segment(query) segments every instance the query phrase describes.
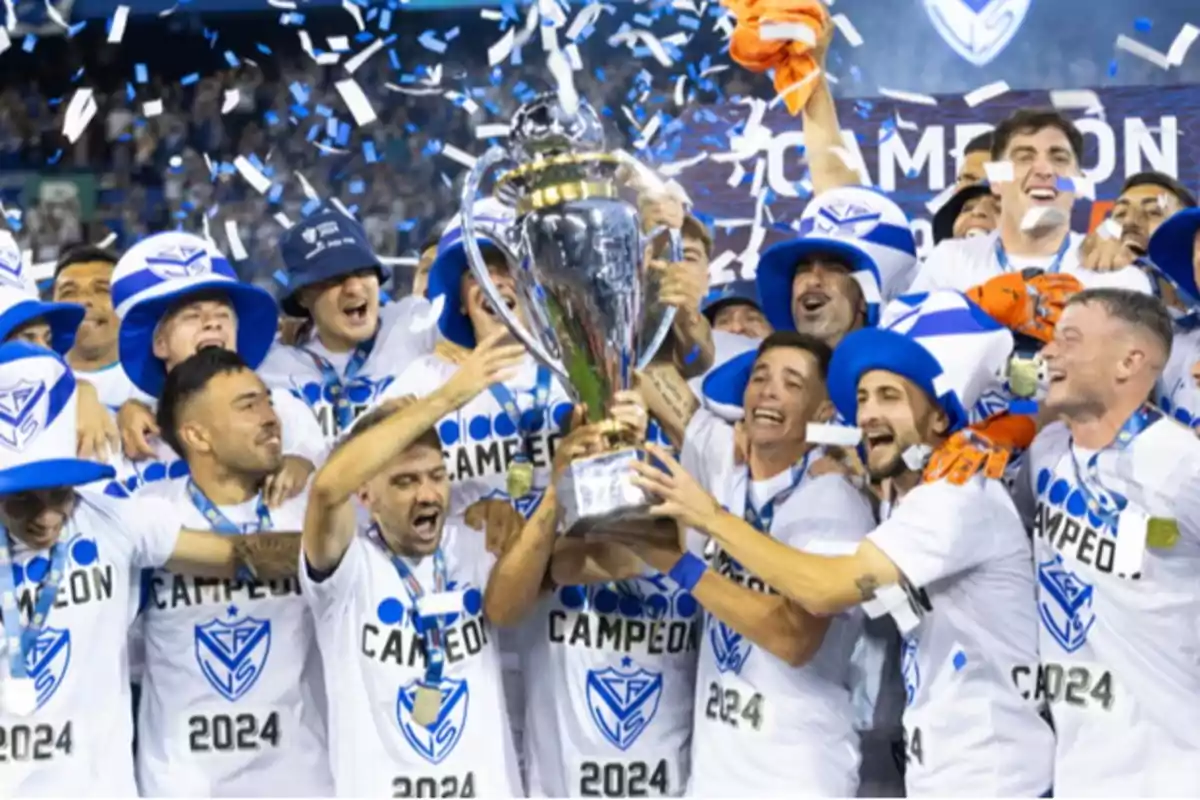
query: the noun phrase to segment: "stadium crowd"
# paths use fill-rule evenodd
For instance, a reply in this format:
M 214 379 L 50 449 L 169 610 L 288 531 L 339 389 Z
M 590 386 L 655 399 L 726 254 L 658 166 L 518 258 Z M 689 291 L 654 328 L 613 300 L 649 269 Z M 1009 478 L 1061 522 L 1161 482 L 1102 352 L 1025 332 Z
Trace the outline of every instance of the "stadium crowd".
M 271 149 L 267 112 L 287 113 L 296 74 L 247 66 L 198 82 L 144 128 L 109 103 L 69 157 L 93 165 L 102 150 L 133 188 L 141 175 L 165 176 L 157 218 L 130 208 L 120 249 L 61 244 L 70 221 L 24 218 L 35 255 L 57 257 L 48 297 L 40 297 L 17 237 L 0 234 L 0 787 L 6 796 L 644 797 L 649 796 L 1194 796 L 1200 793 L 1200 627 L 1200 446 L 1193 428 L 1200 411 L 1200 208 L 1174 176 L 1146 172 L 1128 179 L 1109 221 L 1090 234 L 1070 230 L 1084 141 L 1074 122 L 1053 109 L 1021 109 L 967 147 L 956 192 L 936 213 L 934 250 L 920 262 L 905 213 L 845 164 L 832 92 L 818 69 L 801 112 L 814 195 L 794 235 L 762 252 L 754 281 L 709 287 L 712 233 L 680 194 L 647 178 L 635 184 L 654 302 L 675 310 L 662 345 L 621 385 L 627 351 L 582 357 L 571 348 L 619 346 L 601 310 L 640 294 L 605 272 L 562 280 L 516 245 L 517 211 L 491 197 L 476 201 L 471 231 L 427 152 L 427 105 L 398 100 L 375 135 L 401 169 L 359 201 L 360 219 L 291 187 L 277 202 L 293 222 L 254 236 L 250 260 L 281 265 L 275 294 L 246 279 L 190 216 L 214 206 L 265 219 L 272 203 L 211 179 L 203 159 Z M 526 325 L 551 319 L 574 334 L 559 362 L 535 359 L 508 327 L 508 316 Z M 426 238 L 410 291 L 381 292 L 392 270 L 380 255 L 420 241 L 397 238 L 399 217 Z M 597 498 L 640 493 L 654 518 L 586 523 Z M 48 112 L 0 115 L 14 159 L 26 159 Z M 298 170 L 315 156 L 301 126 L 280 126 Z M 555 121 L 586 120 L 590 108 L 540 95 Z M 332 197 L 357 168 L 343 163 L 311 188 Z M 246 101 L 240 124 L 217 106 L 235 84 Z M 588 254 L 617 248 L 593 230 Z M 512 113 L 513 93 L 502 90 L 495 114 Z M 833 28 L 811 50 L 819 68 Z M 660 247 L 666 229 L 678 232 L 678 249 Z M 620 461 L 635 442 L 649 457 Z M 595 302 L 571 302 L 568 282 Z

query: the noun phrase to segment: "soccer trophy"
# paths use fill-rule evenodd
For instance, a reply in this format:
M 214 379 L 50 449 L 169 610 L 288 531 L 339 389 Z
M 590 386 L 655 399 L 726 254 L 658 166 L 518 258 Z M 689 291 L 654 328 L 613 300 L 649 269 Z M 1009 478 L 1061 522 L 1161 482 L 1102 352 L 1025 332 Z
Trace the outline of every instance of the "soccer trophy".
M 477 283 L 515 338 L 560 379 L 577 401 L 586 404 L 589 424 L 595 425 L 605 440 L 600 453 L 573 461 L 557 487 L 566 535 L 602 534 L 606 526 L 650 520 L 651 497 L 631 482 L 631 463 L 645 457 L 636 436 L 607 415 L 614 393 L 632 387 L 634 371 L 649 362 L 670 330 L 675 310 L 657 302 L 657 272 L 648 267 L 646 251 L 661 231 L 643 235 L 636 205 L 620 195 L 629 176 L 647 177 L 646 168 L 624 153 L 605 151 L 601 122 L 593 109 L 582 100 L 569 107 L 551 93 L 524 104 L 513 117 L 507 147 L 495 146 L 479 158 L 467 177 L 461 198 L 467 259 Z M 514 275 L 518 301 L 531 330 L 527 330 L 504 302 L 489 273 L 476 240 L 473 208 L 483 179 L 498 164 L 510 167 L 494 181 L 493 196 L 517 212 L 504 244 L 517 259 Z M 669 260 L 681 261 L 678 232 L 671 233 Z

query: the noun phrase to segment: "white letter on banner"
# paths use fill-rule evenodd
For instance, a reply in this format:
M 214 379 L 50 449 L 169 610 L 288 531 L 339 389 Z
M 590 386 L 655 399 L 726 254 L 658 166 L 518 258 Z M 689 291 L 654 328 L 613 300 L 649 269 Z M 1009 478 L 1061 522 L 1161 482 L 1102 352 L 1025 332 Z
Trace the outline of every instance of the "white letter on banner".
M 803 132 L 790 131 L 773 136 L 766 148 L 767 162 L 767 183 L 777 195 L 794 198 L 799 196 L 794 184 L 803 178 L 803 160 L 801 156 L 804 140 Z M 793 182 L 785 173 L 785 165 L 796 164 L 798 174 Z
M 946 152 L 943 125 L 933 125 L 926 128 L 912 154 L 907 150 L 900 131 L 893 131 L 879 146 L 879 164 L 880 188 L 886 192 L 895 191 L 897 182 L 897 172 L 907 177 L 911 173 L 919 175 L 928 165 L 929 171 L 929 184 L 932 188 L 945 186 L 945 158 Z
M 923 260 L 934 247 L 932 228 L 932 223 L 929 219 L 921 218 L 917 218 L 910 221 L 910 228 L 913 232 L 916 243 L 917 255 L 918 260 Z
M 1085 137 L 1090 134 L 1095 136 L 1097 140 L 1097 151 L 1098 155 L 1096 165 L 1089 169 L 1084 169 L 1084 175 L 1095 184 L 1098 185 L 1108 180 L 1113 176 L 1116 166 L 1116 145 L 1114 132 L 1110 125 L 1102 120 L 1086 117 L 1075 120 L 1076 126 Z
M 1153 133 L 1142 118 L 1126 118 L 1124 126 L 1125 130 L 1124 143 L 1126 177 L 1147 170 L 1158 171 L 1178 178 L 1178 131 L 1177 118 L 1173 116 L 1161 117 L 1159 128 L 1159 142 L 1155 142 Z

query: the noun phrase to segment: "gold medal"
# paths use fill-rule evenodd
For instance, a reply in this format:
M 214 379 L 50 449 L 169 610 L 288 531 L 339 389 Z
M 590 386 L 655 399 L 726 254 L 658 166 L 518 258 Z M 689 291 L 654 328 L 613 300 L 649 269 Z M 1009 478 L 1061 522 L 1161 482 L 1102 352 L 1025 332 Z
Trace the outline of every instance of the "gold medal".
M 533 465 L 528 460 L 515 461 L 509 466 L 506 477 L 507 492 L 510 498 L 515 499 L 523 498 L 532 491 L 534 479 Z
M 436 688 L 420 684 L 417 689 L 415 694 L 412 712 L 412 719 L 419 725 L 426 728 L 430 728 L 437 722 L 441 709 L 441 691 Z
M 1171 549 L 1176 545 L 1180 537 L 1177 521 L 1173 519 L 1154 517 L 1149 519 L 1147 526 L 1146 541 L 1147 547 L 1155 549 Z

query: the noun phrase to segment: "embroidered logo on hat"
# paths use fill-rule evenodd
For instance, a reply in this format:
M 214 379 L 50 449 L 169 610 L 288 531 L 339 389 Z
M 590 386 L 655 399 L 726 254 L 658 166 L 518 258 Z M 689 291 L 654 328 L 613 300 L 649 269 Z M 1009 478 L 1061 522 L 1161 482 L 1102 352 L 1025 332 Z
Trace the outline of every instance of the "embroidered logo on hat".
M 156 252 L 145 256 L 146 266 L 156 275 L 165 280 L 189 277 L 213 272 L 209 251 L 206 247 L 176 241 Z
M 28 291 L 30 287 L 25 278 L 23 257 L 20 249 L 15 239 L 11 233 L 6 231 L 0 231 L 0 284 Z
M 925 0 L 924 6 L 939 35 L 964 59 L 977 66 L 984 66 L 996 58 L 1012 40 L 1018 32 L 1030 5 L 1030 0 Z
M 348 233 L 344 235 L 337 220 L 327 220 L 311 226 L 301 232 L 301 239 L 313 248 L 305 252 L 304 259 L 310 260 L 329 249 L 345 245 L 352 245 L 356 243 L 356 238 Z
M 35 382 L 22 379 L 14 385 L 7 388 L 0 388 L 0 445 L 13 450 L 21 450 L 34 438 L 44 425 L 46 389 L 44 382 Z
M 881 212 L 861 204 L 850 202 L 837 202 L 821 208 L 813 220 L 812 232 L 821 235 L 859 237 L 864 237 L 877 227 L 881 219 Z

